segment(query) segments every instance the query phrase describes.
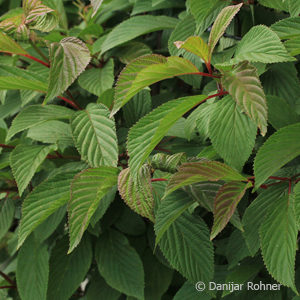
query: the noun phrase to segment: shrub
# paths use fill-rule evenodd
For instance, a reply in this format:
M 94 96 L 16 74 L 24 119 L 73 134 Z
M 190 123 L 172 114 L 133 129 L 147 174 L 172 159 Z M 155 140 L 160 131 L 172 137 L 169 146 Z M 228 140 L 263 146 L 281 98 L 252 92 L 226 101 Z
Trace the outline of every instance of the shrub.
M 228 1 L 224 0 L 95 0 L 90 2 L 54 0 L 23 0 L 22 5 L 17 1 L 1 1 L 2 16 L 0 20 L 0 148 L 0 233 L 1 299 L 44 300 L 60 300 L 75 299 L 96 300 L 222 299 L 298 299 L 299 282 L 295 280 L 300 273 L 297 254 L 300 219 L 300 120 L 298 62 L 300 51 L 300 2 L 295 0 Z

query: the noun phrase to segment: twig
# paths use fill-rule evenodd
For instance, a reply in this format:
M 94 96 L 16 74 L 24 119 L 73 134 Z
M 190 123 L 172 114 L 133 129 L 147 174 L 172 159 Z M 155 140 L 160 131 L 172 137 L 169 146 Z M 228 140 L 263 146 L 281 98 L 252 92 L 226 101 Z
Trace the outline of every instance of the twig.
M 14 286 L 15 286 L 16 283 L 7 275 L 3 272 L 1 271 L 0 270 L 0 275 L 9 283 Z

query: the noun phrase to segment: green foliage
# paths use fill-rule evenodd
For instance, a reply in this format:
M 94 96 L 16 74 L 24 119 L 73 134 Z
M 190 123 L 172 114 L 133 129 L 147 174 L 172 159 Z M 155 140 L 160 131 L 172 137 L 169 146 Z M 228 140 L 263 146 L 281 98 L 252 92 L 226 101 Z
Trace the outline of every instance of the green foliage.
M 200 0 L 93 0 L 89 1 L 37 0 L 2 0 L 0 6 L 0 299 L 41 300 L 128 300 L 263 299 L 294 300 L 299 298 L 299 267 L 298 238 L 300 226 L 300 102 L 299 61 L 300 47 L 300 0 L 294 0 Z M 251 282 L 281 287 L 275 290 L 251 291 L 245 287 Z M 242 291 L 211 288 L 213 282 L 220 284 L 244 284 Z M 201 281 L 206 285 L 205 291 L 199 292 Z

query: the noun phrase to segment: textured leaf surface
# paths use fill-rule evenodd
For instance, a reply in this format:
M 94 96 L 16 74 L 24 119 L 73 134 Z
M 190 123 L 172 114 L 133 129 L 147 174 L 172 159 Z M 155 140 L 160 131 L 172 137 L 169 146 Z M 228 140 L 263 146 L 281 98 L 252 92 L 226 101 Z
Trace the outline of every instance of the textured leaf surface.
M 34 105 L 27 107 L 21 111 L 13 121 L 11 126 L 8 131 L 6 139 L 7 141 L 11 138 L 17 133 L 26 129 L 36 126 L 38 126 L 50 120 L 69 119 L 74 111 L 65 107 L 56 105 L 49 105 L 45 106 L 39 105 Z
M 168 47 L 170 55 L 174 56 L 177 55 L 177 56 L 181 53 L 185 51 L 186 50 L 180 49 L 179 50 L 176 46 L 176 41 L 185 41 L 190 37 L 194 35 L 196 30 L 196 25 L 194 17 L 192 15 L 188 14 L 186 17 L 179 21 L 175 28 L 172 32 L 168 41 Z
M 272 24 L 271 28 L 280 38 L 281 39 L 287 39 L 296 37 L 300 36 L 300 17 L 295 17 L 291 18 L 286 18 L 279 21 L 273 24 Z
M 158 169 L 165 172 L 172 173 L 176 172 L 179 165 L 180 165 L 184 162 L 186 162 L 186 154 L 184 153 L 177 153 L 173 155 L 169 155 L 162 153 L 158 153 L 153 156 L 151 160 L 151 165 L 154 169 Z
M 117 168 L 107 167 L 102 167 L 94 169 L 89 169 L 82 172 L 77 175 L 72 182 L 71 189 L 71 198 L 68 204 L 69 226 L 70 243 L 69 254 L 78 245 L 89 223 L 92 216 L 95 212 L 99 205 L 101 205 L 101 200 L 117 182 L 119 170 Z
M 139 36 L 156 31 L 166 29 L 173 29 L 176 25 L 178 21 L 177 19 L 165 16 L 159 16 L 146 15 L 140 16 L 132 17 L 118 25 L 110 32 L 102 45 L 101 54 L 117 46 L 134 39 Z
M 276 185 L 271 187 L 266 190 L 263 190 L 259 195 L 247 208 L 244 214 L 242 221 L 244 229 L 243 235 L 244 235 L 247 246 L 252 256 L 254 256 L 258 250 L 260 246 L 259 239 L 259 229 L 271 207 L 275 199 L 281 198 L 282 195 L 287 186 L 286 184 L 282 185 Z
M 134 211 L 144 217 L 146 217 L 154 223 L 154 216 L 153 211 L 154 205 L 154 201 L 152 193 L 151 178 L 151 172 L 150 168 L 145 164 L 138 172 L 138 174 L 134 180 L 131 175 L 129 168 L 122 170 L 118 178 L 118 186 L 119 192 L 122 198 L 129 207 Z
M 195 18 L 198 25 L 203 31 L 209 26 L 210 26 L 213 21 L 217 16 L 223 7 L 224 8 L 229 3 L 228 1 L 218 0 L 205 1 L 193 0 L 188 0 L 187 3 L 189 7 L 191 12 Z
M 275 96 L 267 96 L 268 108 L 269 119 L 269 123 L 277 130 L 288 125 L 290 125 L 296 123 L 300 121 L 299 117 L 293 108 L 283 99 L 279 97 Z
M 163 56 L 159 55 L 146 55 L 134 60 L 124 68 L 120 74 L 115 90 L 115 97 L 114 106 L 112 112 L 114 114 L 124 105 L 136 94 L 138 93 L 139 89 L 134 89 L 133 84 L 139 73 L 144 69 L 151 65 L 165 63 L 167 59 Z
M 106 90 L 111 88 L 113 84 L 114 80 L 114 64 L 112 59 L 110 59 L 105 65 L 103 68 L 95 68 L 89 69 L 83 72 L 78 79 L 78 82 L 80 86 L 89 92 L 98 96 L 99 96 Z
M 272 135 L 268 139 L 260 148 L 255 158 L 254 164 L 255 186 L 256 191 L 262 183 L 263 184 L 268 177 L 272 175 L 287 163 L 299 155 L 300 155 L 300 123 L 296 123 L 282 128 Z
M 0 51 L 3 52 L 11 53 L 16 54 L 27 54 L 27 52 L 17 43 L 11 38 L 9 36 L 2 32 L 0 32 Z
M 230 96 L 227 96 L 216 104 L 209 120 L 209 136 L 214 147 L 227 164 L 239 170 L 241 170 L 245 162 L 246 162 L 250 155 L 254 146 L 257 130 L 255 125 L 249 118 L 249 117 L 242 113 L 237 105 Z
M 156 244 L 158 244 L 164 234 L 169 228 L 176 220 L 183 213 L 194 203 L 183 191 L 178 191 L 162 200 L 160 204 L 156 213 L 155 220 L 155 226 L 154 226 L 156 237 Z
M 294 200 L 293 202 L 294 206 L 295 214 L 296 221 L 298 225 L 298 228 L 300 228 L 300 184 L 298 183 L 297 183 L 294 188 L 293 193 Z
M 53 213 L 62 206 L 67 203 L 70 198 L 70 185 L 72 180 L 76 173 L 74 172 L 67 172 L 57 175 L 51 178 L 44 181 L 31 192 L 25 199 L 22 208 L 22 216 L 20 224 L 18 246 L 19 248 L 23 243 L 24 241 L 34 229 L 49 217 Z
M 18 290 L 22 300 L 46 300 L 47 290 L 48 277 L 49 273 L 49 255 L 46 245 L 41 245 L 38 240 L 31 236 L 23 245 L 20 250 L 18 254 L 17 266 L 16 275 Z
M 172 224 L 165 233 L 160 241 L 159 245 L 164 255 L 168 260 L 173 268 L 177 270 L 192 283 L 198 282 L 200 280 L 206 282 L 212 279 L 214 270 L 213 269 L 213 247 L 211 242 L 209 239 L 209 232 L 207 226 L 201 218 L 193 216 L 186 212 L 179 217 Z
M 96 246 L 95 255 L 99 271 L 109 285 L 119 291 L 133 297 L 140 299 L 144 299 L 144 274 L 142 261 L 134 248 L 130 246 L 128 239 L 122 234 L 115 230 L 112 229 L 102 234 L 99 238 Z
M 191 281 L 186 281 L 177 292 L 174 297 L 173 300 L 180 300 L 184 299 L 185 300 L 193 300 L 197 299 L 202 300 L 211 300 L 212 297 L 204 292 L 201 292 L 201 294 L 195 289 L 195 285 L 190 282 Z
M 42 163 L 50 152 L 56 148 L 53 146 L 26 145 L 25 145 L 19 145 L 11 152 L 10 159 L 10 163 L 14 177 L 17 183 L 20 196 L 27 186 L 34 175 L 38 168 Z
M 245 193 L 246 189 L 251 186 L 251 183 L 246 183 L 237 181 L 233 181 L 223 185 L 218 192 L 215 199 L 214 204 L 214 223 L 212 229 L 211 235 L 211 239 L 214 239 L 225 227 L 229 221 L 233 214 L 239 202 Z
M 89 269 L 92 262 L 93 253 L 91 241 L 86 237 L 84 237 L 78 247 L 70 254 L 67 254 L 68 246 L 68 241 L 66 237 L 58 241 L 51 253 L 50 262 L 50 267 L 48 288 L 47 299 L 65 300 L 70 298 L 84 279 Z
M 109 117 L 109 110 L 103 104 L 89 104 L 86 110 L 77 112 L 73 116 L 71 120 L 71 126 L 76 146 L 81 155 L 82 159 L 86 160 L 91 167 L 108 166 L 116 166 L 118 158 L 118 150 L 115 125 L 114 120 Z
M 240 63 L 236 66 L 230 71 L 225 72 L 222 82 L 224 86 L 243 111 L 255 122 L 260 129 L 262 135 L 265 135 L 267 130 L 267 109 L 266 98 L 261 84 L 257 73 L 257 69 L 251 65 L 247 61 Z
M 166 195 L 176 190 L 181 187 L 195 183 L 206 181 L 217 181 L 221 180 L 226 181 L 244 181 L 247 179 L 241 175 L 235 170 L 231 168 L 225 164 L 215 161 L 206 161 L 202 162 L 198 162 L 184 163 L 178 168 L 178 172 L 173 175 L 168 183 Z
M 276 33 L 267 27 L 263 25 L 257 25 L 259 26 L 252 27 L 243 38 L 241 42 L 238 45 L 235 54 L 234 60 L 238 62 L 239 61 L 247 60 L 253 62 L 271 63 L 292 61 L 295 59 L 289 55 Z
M 135 125 L 130 130 L 128 136 L 128 141 L 127 145 L 128 149 L 128 153 L 130 158 L 129 163 L 130 168 L 133 173 L 139 169 L 151 153 L 152 151 L 165 135 L 176 121 L 183 115 L 193 107 L 205 99 L 207 96 L 201 95 L 196 96 L 181 98 L 167 102 L 154 110 L 143 118 Z
M 6 197 L 5 199 L 1 199 L 0 208 L 0 241 L 10 228 L 13 221 L 15 212 L 15 208 L 14 201 L 10 198 Z
M 88 49 L 84 43 L 80 40 L 76 38 L 72 37 L 68 37 L 61 40 L 60 43 L 52 43 L 50 46 L 50 61 L 51 65 L 50 69 L 48 93 L 44 101 L 46 103 L 62 93 L 66 90 L 85 69 L 89 63 L 91 58 L 90 53 Z
M 222 36 L 234 17 L 239 11 L 243 4 L 244 3 L 241 3 L 237 5 L 228 6 L 221 11 L 215 21 L 213 25 L 210 33 L 208 45 L 209 51 L 210 56 L 211 56 L 215 47 Z
M 151 55 L 142 57 L 141 60 L 138 59 L 129 64 L 120 75 L 116 88 L 115 95 L 115 104 L 112 113 L 113 115 L 115 113 L 136 94 L 144 88 L 164 79 L 170 78 L 186 74 L 198 73 L 199 71 L 196 66 L 192 64 L 189 60 L 179 57 L 170 57 L 166 58 L 162 56 Z M 150 62 L 147 60 L 150 59 Z
M 260 235 L 262 255 L 267 268 L 271 275 L 278 281 L 296 291 L 295 282 L 295 260 L 297 244 L 297 238 L 298 230 L 294 211 L 287 194 L 285 196 L 273 199 L 272 210 L 270 211 L 260 229 Z
M 177 41 L 174 43 L 178 49 L 183 49 L 196 55 L 202 59 L 206 62 L 208 62 L 210 59 L 209 50 L 208 45 L 204 42 L 202 38 L 198 36 L 192 36 L 183 42 L 181 41 Z
M 3 90 L 17 90 L 15 89 L 24 90 L 31 90 L 45 92 L 47 89 L 47 84 L 43 83 L 43 82 L 26 79 L 22 77 L 4 76 L 0 76 L 0 89 Z

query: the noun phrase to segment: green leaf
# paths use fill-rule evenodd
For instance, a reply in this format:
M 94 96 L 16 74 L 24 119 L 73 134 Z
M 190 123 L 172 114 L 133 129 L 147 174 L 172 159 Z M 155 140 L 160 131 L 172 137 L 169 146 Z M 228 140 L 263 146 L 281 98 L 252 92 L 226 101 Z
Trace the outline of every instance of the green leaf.
M 196 66 L 192 64 L 189 60 L 175 56 L 166 58 L 162 56 L 154 55 L 148 55 L 150 56 L 145 56 L 140 59 L 135 60 L 131 63 L 121 72 L 115 91 L 115 100 L 114 107 L 111 114 L 115 114 L 118 110 L 130 100 L 133 96 L 146 87 L 164 79 L 170 78 L 186 74 L 197 73 L 199 72 Z
M 52 214 L 62 206 L 67 203 L 70 198 L 70 185 L 73 178 L 76 173 L 71 171 L 66 170 L 64 173 L 56 175 L 51 178 L 44 181 L 33 190 L 25 199 L 22 208 L 22 217 L 20 223 L 18 246 L 19 248 L 32 231 L 36 228 Z
M 263 5 L 264 6 L 278 10 L 288 11 L 288 1 L 286 0 L 258 0 L 259 4 Z
M 211 280 L 213 276 L 213 247 L 211 242 L 209 239 L 209 233 L 206 223 L 199 217 L 193 216 L 186 212 L 179 217 L 172 224 L 165 233 L 160 241 L 159 245 L 164 255 L 168 260 L 173 268 L 177 270 L 186 278 L 193 283 L 200 281 L 207 282 Z
M 298 228 L 300 228 L 300 185 L 298 182 L 295 186 L 293 191 L 294 201 L 293 200 L 295 215 L 296 221 L 298 225 Z
M 90 239 L 86 237 L 84 237 L 79 245 L 71 254 L 67 254 L 68 246 L 67 236 L 57 242 L 51 253 L 50 262 L 50 267 L 48 288 L 47 299 L 64 300 L 69 299 L 81 283 L 83 282 L 92 262 L 93 255 L 92 246 Z
M 73 115 L 74 111 L 65 107 L 56 105 L 49 105 L 45 106 L 39 105 L 34 105 L 27 107 L 22 110 L 13 121 L 11 126 L 8 131 L 6 141 L 8 141 L 17 133 L 30 128 L 41 125 L 50 120 L 68 119 Z
M 57 144 L 59 148 L 63 149 L 69 146 L 74 146 L 72 134 L 70 124 L 60 121 L 54 120 L 50 120 L 38 125 L 38 126 L 31 127 L 28 131 L 27 137 L 31 138 L 33 140 L 39 141 L 45 143 L 53 144 Z
M 255 124 L 251 121 L 249 117 L 242 113 L 237 105 L 230 96 L 226 96 L 214 106 L 209 122 L 209 136 L 213 146 L 228 165 L 240 171 L 252 152 L 255 142 L 257 131 Z
M 159 16 L 145 15 L 143 16 L 136 16 L 124 21 L 118 25 L 110 32 L 105 40 L 102 45 L 101 50 L 101 54 L 111 49 L 124 43 L 132 40 L 139 36 L 156 31 L 167 29 L 173 29 L 176 25 L 178 21 L 177 19 L 165 16 Z
M 48 92 L 46 97 L 43 103 L 46 103 L 62 93 L 66 90 L 85 69 L 89 63 L 91 58 L 90 56 L 90 52 L 86 45 L 80 40 L 74 37 L 68 37 L 63 39 L 58 43 L 52 43 L 50 46 L 50 65 L 51 63 L 49 78 L 49 83 Z
M 47 91 L 48 85 L 40 81 L 32 80 L 27 79 L 22 77 L 6 76 L 0 76 L 0 90 L 17 90 L 15 89 L 24 90 L 31 90 L 43 92 Z
M 132 100 L 126 104 L 123 108 L 123 116 L 125 120 L 126 124 L 129 128 L 137 122 L 138 120 L 151 111 L 152 107 L 152 104 L 150 91 L 144 89 L 134 96 Z
M 300 17 L 294 17 L 290 18 L 286 18 L 279 21 L 273 24 L 272 24 L 271 28 L 280 38 L 281 39 L 288 39 L 298 37 L 300 36 Z
M 130 157 L 129 162 L 130 171 L 134 174 L 142 165 L 144 163 L 155 147 L 161 140 L 177 120 L 188 111 L 196 105 L 202 102 L 207 97 L 204 95 L 196 95 L 198 96 L 186 97 L 170 101 L 160 106 L 144 117 L 135 125 L 129 130 L 127 147 L 129 156 Z
M 90 1 L 93 9 L 93 12 L 92 17 L 97 13 L 103 2 L 103 0 L 92 0 Z
M 297 242 L 298 227 L 297 226 L 294 210 L 289 200 L 289 196 L 287 195 L 273 199 L 272 208 L 260 228 L 260 235 L 262 254 L 264 261 L 269 272 L 277 281 L 291 288 L 297 293 L 297 290 L 295 284 L 295 265 Z
M 106 90 L 111 88 L 114 82 L 114 63 L 112 59 L 110 59 L 105 65 L 103 68 L 95 68 L 89 69 L 85 71 L 79 76 L 78 81 L 79 85 L 84 89 L 93 94 L 99 96 Z
M 196 25 L 194 17 L 192 15 L 188 14 L 186 17 L 181 20 L 180 21 L 172 32 L 168 41 L 168 47 L 169 51 L 172 56 L 178 56 L 186 50 L 183 49 L 178 49 L 176 46 L 175 42 L 178 41 L 185 41 L 190 37 L 194 35 L 196 30 Z
M 139 0 L 135 2 L 131 15 L 134 15 L 152 11 L 164 9 L 169 8 L 184 7 L 184 5 L 183 3 L 179 1 L 180 2 L 169 0 Z
M 23 244 L 18 254 L 16 276 L 17 281 L 18 291 L 22 300 L 46 300 L 48 280 L 49 270 L 49 255 L 46 244 L 41 245 L 37 239 L 35 239 L 33 235 Z
M 251 187 L 251 183 L 247 183 L 236 181 L 232 181 L 225 184 L 221 187 L 216 196 L 214 203 L 214 223 L 212 229 L 211 235 L 211 239 L 214 239 L 225 227 L 229 221 L 233 214 L 238 204 L 244 195 L 247 188 Z
M 244 214 L 242 221 L 244 229 L 243 235 L 244 235 L 246 243 L 251 254 L 253 257 L 259 249 L 259 229 L 271 207 L 274 200 L 280 198 L 287 187 L 285 183 L 284 185 L 280 184 L 282 185 L 277 185 L 270 187 L 267 189 L 262 191 L 259 195 L 247 208 Z
M 158 261 L 152 253 L 149 247 L 145 252 L 143 256 L 143 260 L 145 275 L 145 300 L 154 300 L 161 299 L 162 297 L 168 289 L 171 283 L 173 275 L 173 271 L 162 264 Z
M 39 167 L 43 162 L 49 153 L 56 148 L 52 145 L 50 146 L 30 145 L 19 145 L 11 152 L 10 159 L 10 163 L 14 177 L 18 187 L 20 197 L 31 180 L 35 173 Z
M 86 295 L 87 299 L 88 300 L 117 300 L 120 298 L 121 294 L 120 292 L 114 289 L 108 285 L 104 279 L 100 276 L 98 272 L 97 273 L 93 275 L 91 279 L 91 283 L 88 287 Z
M 189 281 L 186 281 L 182 286 L 177 292 L 174 297 L 173 300 L 183 300 L 181 299 L 188 300 L 196 300 L 194 299 L 201 300 L 208 300 L 212 299 L 212 297 L 204 292 L 199 293 L 196 289 L 195 286 L 195 284 L 193 284 Z
M 300 118 L 299 117 L 295 111 L 285 100 L 279 97 L 275 96 L 267 96 L 268 108 L 269 119 L 269 123 L 277 130 L 288 125 L 294 124 L 295 123 L 300 122 Z
M 206 181 L 217 181 L 221 180 L 226 181 L 247 181 L 247 179 L 241 175 L 235 170 L 231 168 L 225 164 L 215 161 L 204 161 L 202 162 L 190 162 L 182 164 L 178 169 L 178 172 L 173 175 L 170 180 L 168 184 L 165 196 L 180 188 L 181 187 L 195 183 Z
M 144 272 L 142 262 L 136 251 L 129 243 L 128 239 L 122 234 L 115 230 L 111 229 L 99 236 L 96 246 L 95 255 L 99 271 L 109 285 L 115 289 L 129 296 L 135 297 L 139 299 L 144 299 Z
M 156 236 L 156 240 L 155 242 L 157 246 L 164 234 L 177 219 L 194 203 L 183 191 L 176 191 L 176 192 L 162 200 L 155 215 L 155 223 L 154 227 Z
M 256 191 L 265 181 L 268 177 L 272 175 L 287 163 L 293 159 L 300 155 L 300 123 L 290 125 L 282 128 L 268 138 L 266 142 L 260 148 L 255 158 L 254 163 L 255 187 Z
M 291 56 L 288 53 L 284 46 L 281 42 L 277 34 L 267 27 L 263 25 L 259 25 L 251 28 L 246 34 L 238 45 L 235 54 L 234 61 L 237 62 L 247 60 L 251 62 L 274 63 L 281 62 L 294 61 L 295 59 Z
M 79 244 L 82 237 L 89 223 L 92 216 L 101 204 L 101 200 L 117 182 L 119 170 L 117 168 L 107 167 L 101 167 L 96 169 L 91 169 L 85 170 L 77 175 L 75 177 L 71 185 L 71 198 L 68 204 L 69 225 L 70 245 L 68 253 L 71 253 L 75 247 Z
M 3 52 L 17 54 L 28 54 L 22 47 L 6 34 L 2 32 L 0 32 L 0 52 Z
M 76 146 L 83 160 L 87 161 L 91 167 L 108 166 L 116 166 L 118 159 L 118 150 L 116 132 L 114 120 L 109 117 L 109 110 L 103 104 L 96 104 L 89 104 L 86 110 L 76 112 L 71 119 L 71 126 Z
M 0 240 L 4 237 L 10 228 L 12 224 L 14 218 L 15 212 L 15 208 L 14 201 L 6 196 L 6 198 L 0 200 Z
M 202 59 L 203 59 L 206 64 L 210 61 L 210 57 L 208 45 L 204 42 L 202 38 L 198 36 L 192 36 L 183 42 L 181 41 L 177 41 L 173 44 L 179 49 L 183 49 L 196 55 Z
M 246 61 L 238 64 L 231 70 L 225 71 L 222 79 L 222 83 L 229 93 L 237 103 L 240 107 L 257 125 L 260 129 L 262 135 L 264 136 L 267 131 L 267 109 L 266 98 L 261 84 L 257 73 L 257 69 Z
M 293 63 L 280 63 L 278 64 L 274 64 L 269 67 L 267 72 L 263 74 L 261 78 L 264 89 L 266 95 L 273 95 L 278 96 L 282 98 L 291 105 L 292 108 L 296 108 L 297 104 L 297 98 L 300 92 L 300 86 L 298 76 L 298 71 Z
M 140 168 L 136 177 L 134 181 L 129 168 L 122 170 L 118 178 L 118 186 L 119 192 L 122 198 L 129 207 L 134 211 L 142 216 L 147 218 L 153 222 L 154 222 L 154 215 L 153 213 L 154 201 L 152 193 L 151 178 L 151 171 L 149 166 L 145 165 Z
M 187 2 L 187 6 L 188 6 L 193 16 L 195 17 L 197 24 L 202 30 L 203 31 L 209 27 L 214 20 L 222 9 L 223 8 L 229 4 L 229 1 L 219 0 L 202 1 L 196 0 L 188 0 Z
M 208 47 L 209 56 L 211 57 L 212 54 L 215 47 L 234 17 L 239 11 L 243 4 L 244 3 L 241 3 L 237 5 L 227 6 L 228 7 L 222 9 L 215 21 L 212 27 L 209 38 Z

